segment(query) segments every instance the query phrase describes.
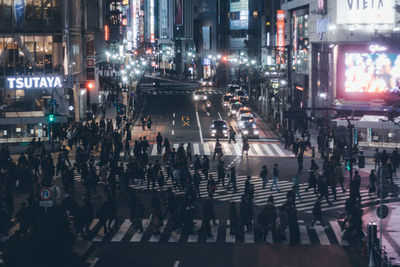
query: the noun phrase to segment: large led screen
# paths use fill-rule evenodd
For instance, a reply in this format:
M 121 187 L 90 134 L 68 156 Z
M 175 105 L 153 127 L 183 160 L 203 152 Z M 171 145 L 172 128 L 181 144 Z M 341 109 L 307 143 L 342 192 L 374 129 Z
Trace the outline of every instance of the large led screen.
M 374 94 L 379 94 L 398 91 L 400 86 L 400 55 L 396 54 L 376 53 L 377 54 L 361 53 L 345 53 L 345 78 L 344 91 L 346 94 L 351 93 Z

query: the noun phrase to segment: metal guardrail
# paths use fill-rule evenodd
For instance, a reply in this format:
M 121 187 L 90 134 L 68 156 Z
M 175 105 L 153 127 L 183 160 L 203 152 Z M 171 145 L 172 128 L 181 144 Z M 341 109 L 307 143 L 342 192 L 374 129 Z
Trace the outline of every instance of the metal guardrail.
M 18 138 L 14 137 L 12 138 L 0 138 L 0 143 L 18 143 L 27 142 L 31 142 L 34 137 L 24 137 Z M 49 141 L 49 138 L 47 137 L 40 137 L 41 139 L 41 141 Z

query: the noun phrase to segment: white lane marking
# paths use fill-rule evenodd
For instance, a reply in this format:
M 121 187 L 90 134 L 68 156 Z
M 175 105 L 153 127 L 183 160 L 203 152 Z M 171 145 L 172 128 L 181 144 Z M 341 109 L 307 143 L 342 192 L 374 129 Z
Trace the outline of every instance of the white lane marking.
M 174 267 L 179 267 L 180 263 L 180 261 L 176 261 L 174 265 Z
M 179 242 L 179 241 L 181 234 L 180 230 L 176 231 L 172 231 L 170 235 L 171 235 L 168 241 L 168 242 L 172 242 L 175 243 Z
M 126 219 L 122 225 L 120 227 L 118 231 L 111 240 L 111 242 L 120 242 L 123 238 L 131 225 L 132 224 L 130 220 L 128 219 Z
M 89 231 L 92 231 L 99 221 L 99 219 L 98 218 L 94 218 L 89 227 Z
M 244 235 L 244 242 L 247 243 L 253 243 L 255 242 L 254 237 L 254 232 L 252 231 L 248 232 L 246 231 Z
M 227 220 L 226 229 L 226 243 L 235 243 L 236 239 L 235 240 L 235 235 L 232 235 L 230 234 L 231 230 L 230 223 L 230 219 Z
M 262 156 L 263 154 L 263 153 L 261 149 L 258 144 L 253 144 L 252 146 L 256 152 L 257 155 Z
M 169 220 L 163 220 L 163 224 L 160 228 L 160 233 L 158 234 L 153 233 L 149 240 L 149 242 L 159 242 L 163 233 L 165 227 L 168 221 Z
M 229 147 L 229 144 L 224 142 L 222 143 L 224 155 L 232 155 L 232 153 Z
M 262 146 L 266 151 L 269 156 L 275 156 L 271 149 L 268 147 L 268 144 L 262 144 Z
M 91 240 L 94 242 L 99 242 L 103 241 L 103 240 L 105 236 L 105 231 L 104 227 L 101 227 L 100 231 L 98 232 L 97 236 L 96 236 Z M 115 223 L 115 220 L 113 220 L 110 225 L 110 230 L 111 230 Z M 107 221 L 106 223 L 108 223 Z
M 132 237 L 130 241 L 131 242 L 140 242 L 142 237 L 143 237 L 144 233 L 146 230 L 149 224 L 150 220 L 148 219 L 143 219 L 142 222 L 143 232 L 141 232 L 137 231 Z
M 241 155 L 241 151 L 240 146 L 236 143 L 234 144 L 233 144 L 236 154 L 236 155 L 240 156 Z
M 207 237 L 206 242 L 211 243 L 215 243 L 217 240 L 218 228 L 219 224 L 219 220 L 214 220 L 216 221 L 216 225 L 214 225 L 212 221 L 210 221 L 211 227 L 211 235 L 212 235 L 211 237 Z
M 210 155 L 209 143 L 204 143 L 203 145 L 204 155 Z
M 196 143 L 194 145 L 193 143 L 194 154 L 197 155 L 195 154 L 199 155 L 200 153 L 199 145 L 200 144 Z
M 201 225 L 201 220 L 194 220 L 194 224 L 195 224 L 193 228 L 194 228 L 193 230 L 193 234 L 189 234 L 187 243 L 192 243 L 197 242 L 199 237 L 198 234 L 198 230 L 200 229 Z
M 310 238 L 309 237 L 308 232 L 305 225 L 299 225 L 300 235 L 301 244 L 311 244 Z
M 197 109 L 196 110 L 196 117 L 199 129 L 200 141 L 202 143 L 204 143 L 202 132 L 202 130 L 199 117 Z
M 172 130 L 172 135 L 174 135 L 174 130 Z
M 89 258 L 86 262 L 86 264 L 89 264 L 86 266 L 90 267 L 94 267 L 96 265 L 100 258 L 99 257 L 95 257 L 93 258 Z
M 151 156 L 156 156 L 158 152 L 157 151 L 157 145 L 155 144 L 154 143 L 153 148 L 151 154 Z
M 317 234 L 320 241 L 321 245 L 330 245 L 330 243 L 329 239 L 326 234 L 325 229 L 320 225 L 315 225 L 315 231 Z
M 280 156 L 286 156 L 284 152 L 281 150 L 277 144 L 272 144 L 272 145 L 276 151 L 277 151 Z
M 175 120 L 173 120 L 172 123 L 173 127 L 175 124 Z
M 221 115 L 219 111 L 218 113 L 220 121 L 221 120 L 223 120 Z
M 173 113 L 173 118 L 175 118 L 175 113 Z
M 342 234 L 343 234 L 340 226 L 338 222 L 336 221 L 329 221 L 331 227 L 333 231 L 340 246 L 347 246 L 350 244 L 347 241 L 342 239 Z

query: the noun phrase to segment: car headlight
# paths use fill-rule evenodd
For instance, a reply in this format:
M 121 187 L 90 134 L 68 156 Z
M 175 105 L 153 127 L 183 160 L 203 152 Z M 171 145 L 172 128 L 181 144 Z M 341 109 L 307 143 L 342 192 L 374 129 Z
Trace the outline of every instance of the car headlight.
M 223 130 L 224 135 L 226 132 L 227 134 L 227 130 Z
M 205 84 L 206 86 L 206 82 L 202 82 L 203 87 Z
M 257 126 L 253 124 L 252 128 L 254 129 L 258 127 Z
M 255 135 L 258 135 L 259 133 L 258 129 L 257 131 L 256 129 L 254 132 Z
M 194 99 L 197 100 L 200 98 L 198 96 L 194 96 Z
M 214 130 L 213 128 L 212 133 L 214 133 L 215 135 L 216 131 L 215 128 Z
M 243 134 L 247 135 L 248 134 L 248 130 L 244 130 L 243 133 Z
M 207 96 L 203 96 L 203 99 L 206 100 L 207 98 Z
M 232 114 L 236 114 L 236 111 L 234 110 L 231 111 Z
M 243 122 L 241 120 L 239 123 L 239 126 L 243 126 Z
M 212 86 L 212 82 L 209 82 L 209 85 Z

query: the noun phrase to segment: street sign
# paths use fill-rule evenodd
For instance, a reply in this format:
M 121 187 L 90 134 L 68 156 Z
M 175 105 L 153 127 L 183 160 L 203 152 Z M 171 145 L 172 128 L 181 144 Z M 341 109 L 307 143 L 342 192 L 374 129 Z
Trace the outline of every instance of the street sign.
M 53 201 L 39 201 L 39 206 L 42 207 L 49 208 L 47 207 L 52 207 L 53 205 Z
M 48 187 L 45 187 L 41 188 L 39 192 L 39 196 L 42 201 L 46 201 L 50 200 L 52 195 L 51 191 Z
M 388 216 L 389 212 L 389 209 L 387 205 L 381 205 L 383 206 L 379 206 L 377 209 L 377 216 L 382 219 L 384 219 Z M 381 207 L 382 209 L 382 218 L 381 215 Z

